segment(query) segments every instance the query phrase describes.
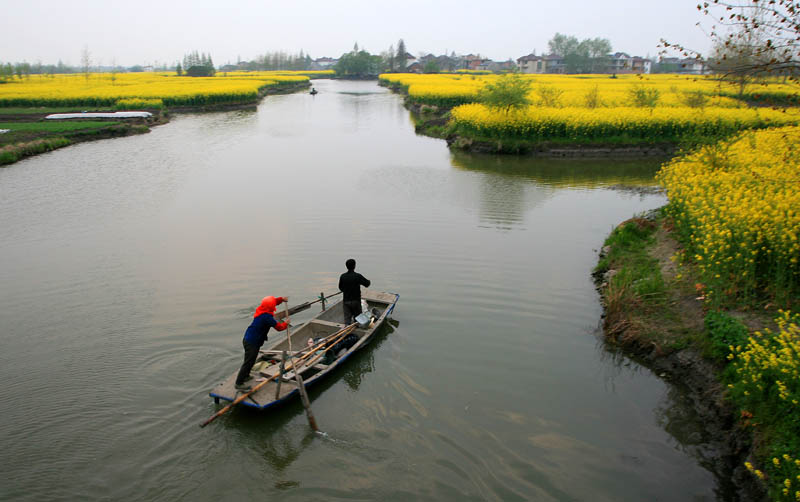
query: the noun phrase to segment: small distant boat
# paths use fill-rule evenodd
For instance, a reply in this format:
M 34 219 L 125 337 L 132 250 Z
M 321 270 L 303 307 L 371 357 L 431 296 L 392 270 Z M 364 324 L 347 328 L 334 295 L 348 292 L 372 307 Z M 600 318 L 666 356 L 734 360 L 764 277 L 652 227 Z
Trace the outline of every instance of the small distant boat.
M 311 95 L 315 95 L 319 92 L 314 88 L 312 88 L 310 92 Z
M 297 396 L 299 392 L 294 375 L 294 370 L 299 373 L 307 387 L 324 378 L 353 354 L 369 343 L 375 333 L 391 314 L 399 298 L 397 294 L 365 290 L 362 294 L 362 300 L 366 301 L 367 309 L 349 326 L 344 324 L 344 313 L 341 301 L 336 302 L 297 329 L 290 329 L 293 352 L 289 352 L 289 344 L 286 336 L 281 332 L 270 332 L 275 342 L 267 349 L 262 349 L 251 376 L 266 378 L 268 382 L 250 394 L 241 404 L 258 409 L 268 408 Z M 234 386 L 238 370 L 212 390 L 209 394 L 217 404 L 222 400 L 232 402 L 241 394 Z M 281 361 L 284 350 L 291 356 L 285 362 L 285 371 L 281 379 Z M 281 317 L 278 311 L 275 318 Z

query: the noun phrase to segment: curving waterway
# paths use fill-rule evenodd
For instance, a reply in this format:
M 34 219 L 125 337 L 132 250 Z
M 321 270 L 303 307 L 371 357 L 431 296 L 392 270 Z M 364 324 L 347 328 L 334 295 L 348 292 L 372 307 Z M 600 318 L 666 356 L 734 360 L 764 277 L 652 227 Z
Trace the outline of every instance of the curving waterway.
M 693 501 L 732 500 L 725 482 L 706 469 L 702 431 L 677 392 L 642 367 L 606 353 L 596 333 L 602 311 L 590 277 L 601 243 L 615 224 L 666 202 L 662 195 L 637 195 L 616 186 L 651 183 L 658 161 L 549 160 L 450 153 L 444 141 L 417 136 L 401 98 L 370 82 L 315 81 L 316 97 L 305 93 L 267 97 L 256 110 L 180 116 L 144 135 L 75 145 L 0 169 L 0 452 L 0 500 L 302 500 Z M 333 293 L 349 256 L 376 289 L 401 294 L 393 321 L 367 349 L 311 393 L 313 411 L 325 435 L 311 434 L 299 402 L 268 414 L 238 409 L 202 430 L 197 425 L 217 409 L 206 393 L 241 364 L 241 336 L 259 299 L 266 294 L 290 296 L 293 304 L 313 299 L 319 292 Z

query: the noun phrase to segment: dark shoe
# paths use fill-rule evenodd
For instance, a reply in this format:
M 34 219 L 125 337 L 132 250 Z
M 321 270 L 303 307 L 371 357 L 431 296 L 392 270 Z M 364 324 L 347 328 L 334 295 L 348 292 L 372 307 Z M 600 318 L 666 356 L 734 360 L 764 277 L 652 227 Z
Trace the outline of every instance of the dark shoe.
M 254 381 L 251 377 L 244 382 L 242 383 L 235 383 L 234 387 L 238 391 L 249 391 L 251 388 Z

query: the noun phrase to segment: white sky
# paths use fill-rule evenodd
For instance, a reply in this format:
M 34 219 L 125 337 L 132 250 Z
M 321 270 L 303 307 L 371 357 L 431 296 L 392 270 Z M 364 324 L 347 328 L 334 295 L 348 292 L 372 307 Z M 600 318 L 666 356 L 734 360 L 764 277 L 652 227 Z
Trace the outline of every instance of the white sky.
M 210 53 L 216 65 L 250 59 L 267 52 L 281 50 L 295 54 L 302 49 L 313 57 L 336 57 L 358 45 L 376 55 L 403 38 L 410 53 L 474 53 L 497 60 L 515 59 L 536 49 L 538 55 L 547 51 L 547 43 L 557 31 L 580 38 L 608 37 L 614 50 L 641 56 L 657 56 L 660 37 L 706 52 L 711 44 L 696 23 L 704 20 L 695 0 L 575 0 L 571 1 L 511 0 L 396 0 L 391 2 L 362 0 L 310 1 L 282 0 L 193 0 L 136 0 L 0 0 L 0 62 L 56 63 L 60 59 L 66 64 L 79 65 L 82 48 L 87 45 L 94 64 L 119 65 L 174 63 L 193 50 Z

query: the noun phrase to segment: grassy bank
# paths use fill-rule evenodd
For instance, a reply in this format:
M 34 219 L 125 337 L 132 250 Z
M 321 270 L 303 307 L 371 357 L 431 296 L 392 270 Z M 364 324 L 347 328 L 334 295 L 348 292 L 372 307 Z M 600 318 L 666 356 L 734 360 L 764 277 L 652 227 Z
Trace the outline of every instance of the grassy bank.
M 797 314 L 800 282 L 797 209 L 800 205 L 800 187 L 797 183 L 800 133 L 798 127 L 745 133 L 736 139 L 706 146 L 663 165 L 658 178 L 668 193 L 669 204 L 653 218 L 635 218 L 618 226 L 607 239 L 595 273 L 605 306 L 604 331 L 608 341 L 643 359 L 647 366 L 673 368 L 675 381 L 692 380 L 703 400 L 719 403 L 735 426 L 727 433 L 736 440 L 746 438 L 751 450 L 736 458 L 739 480 L 745 472 L 753 482 L 761 483 L 772 501 L 800 501 L 800 353 L 800 318 Z M 707 378 L 687 376 L 703 367 L 710 368 Z M 693 361 L 689 364 L 668 364 L 663 361 Z
M 144 123 L 122 123 L 114 121 L 86 121 L 82 120 L 70 122 L 6 122 L 0 123 L 0 130 L 10 130 L 0 135 L 0 166 L 7 165 L 27 157 L 61 148 L 79 142 L 144 133 L 149 131 L 148 125 Z

